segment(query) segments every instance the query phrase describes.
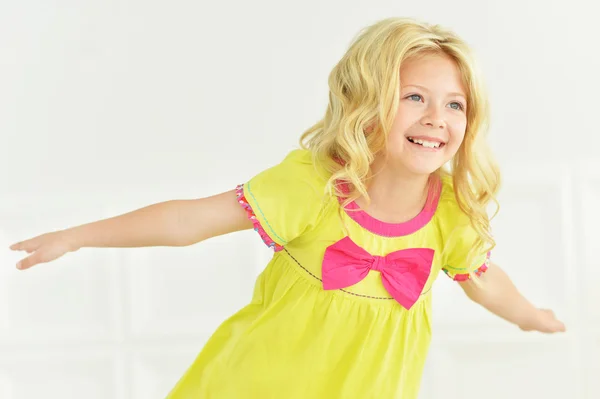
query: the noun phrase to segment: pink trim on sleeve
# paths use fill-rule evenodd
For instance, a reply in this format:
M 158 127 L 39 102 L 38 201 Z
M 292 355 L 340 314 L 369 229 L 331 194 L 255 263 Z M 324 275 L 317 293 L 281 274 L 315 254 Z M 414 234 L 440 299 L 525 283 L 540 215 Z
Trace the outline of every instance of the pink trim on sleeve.
M 491 252 L 488 252 L 485 262 L 478 268 L 472 272 L 478 277 L 481 277 L 482 274 L 488 270 Z M 453 277 L 451 274 L 446 268 L 442 268 L 445 274 L 451 278 L 455 281 L 466 281 L 470 279 L 471 278 L 470 274 L 466 273 L 467 274 L 455 274 Z
M 276 252 L 281 251 L 283 247 L 272 240 L 270 236 L 266 232 L 261 225 L 254 212 L 252 208 L 249 204 L 244 195 L 243 184 L 241 184 L 236 187 L 236 194 L 238 203 L 245 209 L 247 216 L 252 222 L 254 229 L 258 233 L 265 244 Z

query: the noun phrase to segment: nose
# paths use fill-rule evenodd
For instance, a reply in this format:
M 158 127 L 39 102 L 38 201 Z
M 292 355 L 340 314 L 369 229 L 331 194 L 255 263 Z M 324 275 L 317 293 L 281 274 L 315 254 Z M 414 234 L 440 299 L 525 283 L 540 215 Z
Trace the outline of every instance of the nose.
M 421 118 L 421 125 L 437 129 L 442 129 L 446 127 L 446 122 L 441 116 L 441 112 L 435 107 L 430 107 L 425 115 Z

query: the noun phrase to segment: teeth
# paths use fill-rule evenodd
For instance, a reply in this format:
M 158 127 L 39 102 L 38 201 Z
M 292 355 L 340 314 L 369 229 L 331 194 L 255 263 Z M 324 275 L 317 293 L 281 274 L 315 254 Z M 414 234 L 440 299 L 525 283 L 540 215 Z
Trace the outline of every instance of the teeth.
M 413 142 L 421 145 L 427 148 L 437 148 L 439 147 L 441 143 L 437 142 L 432 142 L 424 140 L 418 139 L 414 139 L 410 137 L 409 136 L 409 140 Z

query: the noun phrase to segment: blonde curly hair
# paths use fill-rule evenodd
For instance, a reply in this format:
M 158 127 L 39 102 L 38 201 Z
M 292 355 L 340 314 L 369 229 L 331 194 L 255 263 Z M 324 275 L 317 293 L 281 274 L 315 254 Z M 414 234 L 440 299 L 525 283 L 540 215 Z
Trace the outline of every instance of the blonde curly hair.
M 344 206 L 361 196 L 369 200 L 365 183 L 370 175 L 370 167 L 377 154 L 385 150 L 388 137 L 400 99 L 400 65 L 409 59 L 428 54 L 443 54 L 452 58 L 457 64 L 467 91 L 467 124 L 464 140 L 448 168 L 442 167 L 433 174 L 451 177 L 458 205 L 468 217 L 478 236 L 474 252 L 488 251 L 495 247 L 495 242 L 491 234 L 487 208 L 490 201 L 498 203 L 495 197 L 500 185 L 500 173 L 484 138 L 489 127 L 490 110 L 486 91 L 472 51 L 466 43 L 452 31 L 438 25 L 433 25 L 409 18 L 389 18 L 377 22 L 363 29 L 329 75 L 329 102 L 324 117 L 301 135 L 300 144 L 302 148 L 311 150 L 315 158 L 330 174 L 327 188 L 329 193 L 342 198 Z M 343 190 L 339 182 L 345 183 L 350 190 Z

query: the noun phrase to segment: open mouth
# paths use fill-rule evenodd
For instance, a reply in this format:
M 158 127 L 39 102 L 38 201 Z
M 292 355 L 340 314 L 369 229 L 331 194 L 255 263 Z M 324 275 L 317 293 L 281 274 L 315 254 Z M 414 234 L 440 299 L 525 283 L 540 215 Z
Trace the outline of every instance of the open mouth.
M 421 146 L 425 148 L 436 149 L 442 148 L 445 144 L 446 143 L 440 141 L 434 140 L 429 140 L 418 138 L 409 137 L 406 138 L 410 142 L 417 145 Z

